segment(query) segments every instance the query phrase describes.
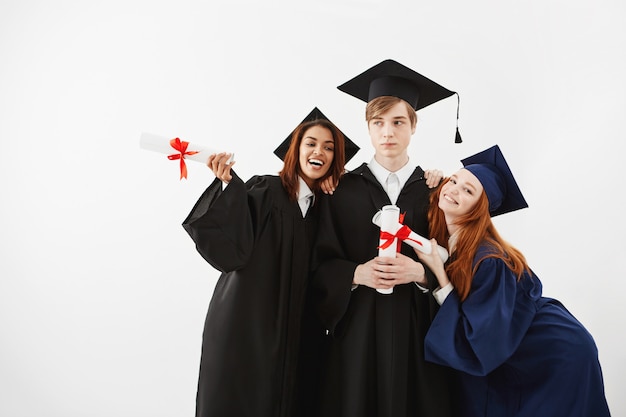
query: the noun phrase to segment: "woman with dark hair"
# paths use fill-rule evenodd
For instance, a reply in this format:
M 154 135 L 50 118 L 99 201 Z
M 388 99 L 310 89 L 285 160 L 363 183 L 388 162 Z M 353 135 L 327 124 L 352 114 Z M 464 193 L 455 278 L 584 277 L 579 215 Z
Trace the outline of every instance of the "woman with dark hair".
M 195 416 L 271 417 L 300 415 L 305 400 L 297 398 L 306 394 L 309 384 L 314 387 L 315 381 L 302 372 L 313 369 L 300 361 L 301 349 L 310 354 L 300 341 L 320 340 L 305 334 L 313 330 L 309 314 L 304 314 L 309 273 L 309 257 L 317 225 L 317 207 L 314 202 L 322 181 L 328 179 L 334 184 L 343 173 L 345 161 L 359 149 L 341 133 L 316 107 L 275 152 L 285 163 L 279 175 L 254 176 L 245 183 L 233 172 L 229 154 L 217 154 L 210 157 L 207 164 L 217 177 L 200 198 L 183 224 L 202 256 L 215 268 L 222 272 L 214 290 L 205 322 Z
M 464 167 L 443 182 L 431 196 L 429 227 L 433 245 L 438 242 L 448 248 L 450 256 L 445 266 L 435 250 L 430 256 L 417 251 L 417 255 L 434 273 L 440 286 L 432 294 L 441 306 L 428 331 L 425 340 L 425 357 L 427 361 L 457 369 L 459 373 L 461 393 L 460 416 L 555 417 L 606 417 L 610 415 L 604 392 L 603 378 L 596 345 L 590 333 L 559 301 L 542 296 L 542 283 L 529 267 L 523 254 L 503 239 L 492 224 L 491 217 L 527 207 L 526 202 L 500 150 L 497 145 L 462 161 Z

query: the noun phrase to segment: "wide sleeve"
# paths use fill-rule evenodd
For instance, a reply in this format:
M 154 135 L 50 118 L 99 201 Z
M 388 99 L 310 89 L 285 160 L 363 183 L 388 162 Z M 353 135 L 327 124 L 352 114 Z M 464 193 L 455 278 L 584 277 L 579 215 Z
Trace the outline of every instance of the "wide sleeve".
M 354 272 L 358 264 L 349 260 L 337 233 L 338 228 L 335 223 L 337 216 L 333 215 L 330 202 L 330 197 L 324 196 L 320 200 L 320 219 L 316 242 L 314 246 L 312 262 L 313 272 L 311 287 L 311 295 L 314 300 L 317 313 L 324 326 L 330 333 L 334 333 L 335 328 L 346 312 L 350 301 Z
M 245 183 L 233 172 L 233 178 L 223 191 L 220 179 L 216 179 L 201 196 L 183 223 L 184 228 L 195 243 L 196 248 L 203 258 L 215 268 L 223 272 L 227 272 L 239 269 L 247 264 L 253 251 L 258 231 L 270 212 L 268 187 L 263 178 L 256 176 Z
M 452 291 L 441 306 L 426 336 L 425 343 L 425 356 L 428 361 L 451 367 L 473 375 L 484 376 L 505 362 L 517 349 L 536 313 L 535 303 L 524 292 L 518 284 L 516 275 L 499 259 L 487 258 L 481 262 L 474 276 L 469 296 L 461 303 L 456 290 Z

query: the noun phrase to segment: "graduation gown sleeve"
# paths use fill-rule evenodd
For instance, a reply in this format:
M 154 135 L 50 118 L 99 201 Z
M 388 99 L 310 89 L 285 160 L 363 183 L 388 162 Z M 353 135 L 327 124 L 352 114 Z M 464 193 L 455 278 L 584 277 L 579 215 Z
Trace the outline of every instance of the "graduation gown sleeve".
M 541 291 L 540 283 L 526 274 L 523 278 L 529 286 L 537 286 L 529 292 L 535 293 L 537 297 L 530 297 L 522 293 L 527 290 L 517 284 L 517 277 L 500 259 L 488 258 L 481 261 L 474 276 L 468 297 L 461 303 L 456 289 L 446 298 L 430 327 L 425 340 L 425 360 L 457 369 L 476 376 L 486 375 L 502 364 L 517 350 L 537 311 L 535 300 L 539 298 Z
M 338 323 L 343 317 L 350 301 L 353 277 L 358 263 L 350 260 L 344 251 L 339 236 L 335 233 L 338 228 L 335 223 L 336 217 L 332 212 L 329 202 L 329 197 L 321 198 L 320 211 L 320 229 L 324 233 L 319 233 L 314 252 L 313 262 L 324 260 L 324 262 L 317 263 L 315 276 L 316 280 L 312 290 L 317 301 L 316 309 L 320 319 L 329 332 L 333 333 Z M 364 227 L 372 228 L 367 223 Z
M 213 267 L 223 272 L 236 270 L 248 264 L 255 244 L 255 225 L 262 224 L 263 218 L 272 211 L 267 207 L 269 203 L 265 191 L 267 187 L 262 179 L 256 175 L 248 181 L 248 191 L 245 183 L 233 172 L 233 178 L 226 188 L 222 191 L 222 181 L 216 178 L 199 199 L 184 222 L 183 226 L 195 243 L 198 251 Z

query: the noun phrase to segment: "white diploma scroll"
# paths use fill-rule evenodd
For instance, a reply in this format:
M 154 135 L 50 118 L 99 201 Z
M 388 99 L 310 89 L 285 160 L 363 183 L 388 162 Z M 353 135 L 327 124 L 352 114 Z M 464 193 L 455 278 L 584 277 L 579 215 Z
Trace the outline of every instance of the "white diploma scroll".
M 432 250 L 432 245 L 429 239 L 423 237 L 412 231 L 411 230 L 407 237 L 403 241 L 414 248 L 426 254 L 430 254 Z M 376 225 L 382 228 L 385 207 L 373 216 L 372 222 Z M 438 252 L 444 264 L 448 258 L 448 252 L 444 247 L 437 245 Z M 407 227 L 397 223 L 394 230 L 392 225 L 391 227 L 395 233 L 402 227 Z
M 172 146 L 171 142 L 173 138 L 168 138 L 144 132 L 141 134 L 140 141 L 140 148 L 168 155 L 179 155 L 180 157 L 181 152 Z M 206 164 L 209 156 L 223 151 L 195 144 L 196 143 L 185 142 L 181 140 L 181 142 L 188 144 L 187 145 L 184 155 L 184 160 L 190 160 Z M 233 153 L 227 163 L 233 162 L 234 155 Z
M 392 235 L 395 235 L 400 225 L 399 221 L 400 211 L 399 207 L 392 205 L 386 205 L 376 214 L 379 214 L 379 223 L 376 224 L 381 228 L 381 233 L 386 232 Z M 384 239 L 381 235 L 379 246 L 379 252 L 377 256 L 395 258 L 397 249 L 397 238 L 393 238 L 393 242 L 389 243 L 388 239 Z M 389 294 L 393 293 L 393 288 L 387 289 L 377 289 L 378 292 L 382 294 Z M 382 247 L 384 244 L 386 247 Z

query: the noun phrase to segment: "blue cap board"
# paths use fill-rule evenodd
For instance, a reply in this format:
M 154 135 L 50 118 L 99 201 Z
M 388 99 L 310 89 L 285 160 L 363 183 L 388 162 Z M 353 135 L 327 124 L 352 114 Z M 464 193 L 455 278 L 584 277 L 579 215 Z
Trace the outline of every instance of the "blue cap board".
M 465 168 L 478 178 L 484 189 L 489 202 L 489 209 L 491 217 L 528 207 L 528 205 L 498 145 L 494 145 L 488 149 L 466 158 L 461 161 Z

